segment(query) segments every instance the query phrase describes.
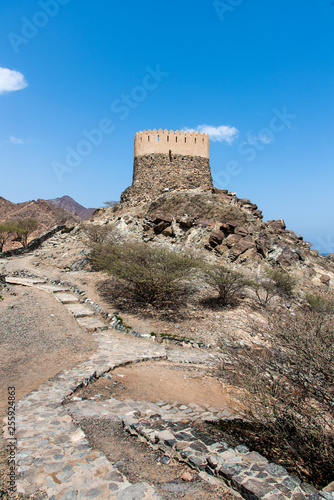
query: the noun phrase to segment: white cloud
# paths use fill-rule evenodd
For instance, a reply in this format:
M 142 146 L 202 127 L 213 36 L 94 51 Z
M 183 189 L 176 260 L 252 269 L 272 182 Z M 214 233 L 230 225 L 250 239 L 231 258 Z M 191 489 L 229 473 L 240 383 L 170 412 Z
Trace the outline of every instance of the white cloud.
M 24 138 L 18 138 L 14 136 L 10 136 L 8 141 L 7 141 L 8 143 L 17 145 L 28 144 L 35 142 L 33 138 L 28 138 L 22 139 Z
M 4 68 L 0 67 L 0 94 L 7 92 L 15 91 L 23 89 L 28 85 L 23 74 L 17 71 L 8 69 L 9 68 Z
M 192 132 L 194 131 L 208 134 L 210 136 L 210 140 L 214 141 L 225 142 L 231 145 L 233 141 L 238 137 L 239 133 L 238 129 L 234 127 L 231 127 L 227 125 L 221 125 L 217 127 L 209 125 L 204 124 L 198 126 L 194 129 L 187 128 L 183 130 L 186 132 L 188 131 Z

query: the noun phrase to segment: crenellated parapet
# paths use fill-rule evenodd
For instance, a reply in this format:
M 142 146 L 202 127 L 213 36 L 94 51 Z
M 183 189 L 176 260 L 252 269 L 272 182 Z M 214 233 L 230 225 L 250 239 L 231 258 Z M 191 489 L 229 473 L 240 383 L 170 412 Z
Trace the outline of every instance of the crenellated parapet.
M 134 156 L 137 157 L 145 155 L 154 154 L 173 154 L 178 155 L 197 156 L 209 159 L 209 137 L 207 134 L 196 132 L 172 131 L 159 129 L 159 130 L 154 129 L 154 130 L 136 132 L 134 144 Z

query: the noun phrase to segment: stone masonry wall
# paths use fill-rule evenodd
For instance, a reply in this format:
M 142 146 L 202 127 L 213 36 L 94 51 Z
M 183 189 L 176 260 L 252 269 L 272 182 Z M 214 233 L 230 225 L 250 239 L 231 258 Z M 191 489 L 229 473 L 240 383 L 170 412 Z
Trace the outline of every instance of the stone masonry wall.
M 181 155 L 171 153 L 165 154 L 156 153 L 134 157 L 133 184 L 121 194 L 121 203 L 138 202 L 153 199 L 160 194 L 167 190 L 182 189 L 192 189 L 196 188 L 207 189 L 212 189 L 213 185 L 210 167 L 209 158 L 198 156 Z

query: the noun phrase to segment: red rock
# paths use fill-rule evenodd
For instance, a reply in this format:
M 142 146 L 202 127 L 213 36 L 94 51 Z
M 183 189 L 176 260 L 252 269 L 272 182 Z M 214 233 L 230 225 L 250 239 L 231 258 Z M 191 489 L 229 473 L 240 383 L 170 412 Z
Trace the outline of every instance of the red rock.
M 225 242 L 228 247 L 231 247 L 239 242 L 242 238 L 242 236 L 240 235 L 231 234 L 226 238 Z
M 214 222 L 210 220 L 203 218 L 199 218 L 198 220 L 197 218 L 196 224 L 205 227 L 214 226 Z
M 218 230 L 216 230 L 212 232 L 209 239 L 209 244 L 214 247 L 215 246 L 220 245 L 225 237 L 225 235 L 222 231 Z
M 247 236 L 248 234 L 248 233 L 247 229 L 241 226 L 239 226 L 235 228 L 234 233 L 235 234 L 243 236 Z
M 151 217 L 154 223 L 157 224 L 161 222 L 163 222 L 171 224 L 172 222 L 172 216 L 168 214 L 160 214 L 158 215 L 152 215 Z

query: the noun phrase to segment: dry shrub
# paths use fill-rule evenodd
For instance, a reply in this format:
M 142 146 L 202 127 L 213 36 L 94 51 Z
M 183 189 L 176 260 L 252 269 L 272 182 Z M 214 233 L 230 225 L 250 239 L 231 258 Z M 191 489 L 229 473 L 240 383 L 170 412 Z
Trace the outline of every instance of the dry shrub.
M 294 287 L 296 286 L 297 281 L 291 274 L 284 270 L 278 268 L 276 269 L 268 269 L 264 274 L 257 276 L 255 280 L 250 280 L 248 284 L 255 294 L 258 302 L 261 306 L 265 307 L 269 306 L 272 300 L 276 297 L 280 297 L 284 299 L 288 299 L 292 296 Z
M 278 311 L 268 313 L 266 331 L 272 345 L 265 350 L 241 346 L 233 350 L 233 363 L 224 367 L 224 376 L 247 391 L 252 396 L 248 398 L 249 418 L 253 426 L 252 444 L 258 444 L 261 451 L 267 454 L 273 461 L 278 459 L 289 469 L 307 479 L 318 487 L 322 487 L 333 480 L 334 460 L 334 324 L 333 315 L 306 308 L 294 313 Z M 279 451 L 273 456 L 274 449 Z
M 222 306 L 235 304 L 238 298 L 246 288 L 248 281 L 243 274 L 226 266 L 222 265 L 211 266 L 207 265 L 202 267 L 203 278 L 205 282 L 218 292 L 218 296 L 210 301 L 216 303 Z
M 110 226 L 106 225 L 87 224 L 84 228 L 83 232 L 87 239 L 87 242 L 89 246 L 100 243 L 104 243 L 111 240 L 113 236 L 113 232 Z

